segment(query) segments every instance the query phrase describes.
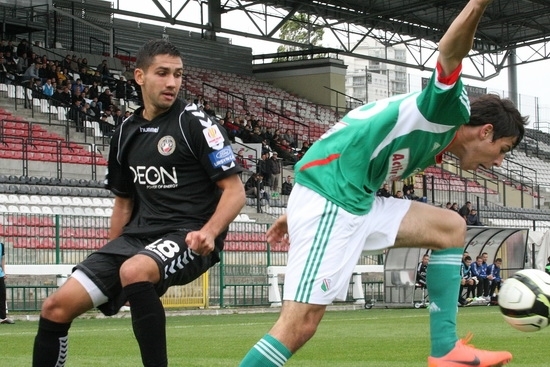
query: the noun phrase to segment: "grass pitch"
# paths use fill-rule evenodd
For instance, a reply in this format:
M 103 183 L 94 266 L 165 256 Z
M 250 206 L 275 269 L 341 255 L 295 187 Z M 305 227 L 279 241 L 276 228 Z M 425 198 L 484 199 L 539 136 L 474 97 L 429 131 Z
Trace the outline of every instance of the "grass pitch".
M 389 309 L 376 308 L 369 310 L 343 311 L 328 311 L 313 339 L 292 358 L 285 367 L 365 367 L 425 367 L 429 352 L 428 313 L 427 309 Z M 277 318 L 278 313 L 243 313 L 239 314 L 174 316 L 167 317 L 167 335 L 170 366 L 202 367 L 237 366 L 252 345 L 267 332 Z M 99 366 L 134 367 L 141 365 L 138 347 L 133 335 L 130 318 L 81 318 L 74 321 L 69 336 L 69 354 L 67 367 L 95 367 Z M 550 328 L 534 333 L 523 333 L 512 328 L 505 323 L 497 307 L 483 307 L 460 308 L 458 318 L 459 336 L 464 336 L 470 331 L 474 332 L 473 344 L 478 348 L 509 350 L 515 356 L 509 366 L 538 367 L 548 366 L 548 344 L 550 340 Z M 14 367 L 31 366 L 32 346 L 37 327 L 37 321 L 24 321 L 19 320 L 13 325 L 0 325 L 0 349 L 2 353 L 0 365 Z

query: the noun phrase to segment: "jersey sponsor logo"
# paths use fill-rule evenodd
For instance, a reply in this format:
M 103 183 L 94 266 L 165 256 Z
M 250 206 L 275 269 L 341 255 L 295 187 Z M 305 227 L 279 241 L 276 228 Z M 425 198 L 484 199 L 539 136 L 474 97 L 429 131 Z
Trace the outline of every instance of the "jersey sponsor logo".
M 211 152 L 208 156 L 213 167 L 216 168 L 233 164 L 234 165 L 235 158 L 231 146 L 225 146 L 224 148 Z
M 158 127 L 140 127 L 140 132 L 145 133 L 158 133 L 159 129 Z
M 171 136 L 168 135 L 161 138 L 158 143 L 157 146 L 159 153 L 165 156 L 171 155 L 175 150 L 176 146 L 176 144 L 175 139 Z
M 174 188 L 178 186 L 178 180 L 175 166 L 171 168 L 171 172 L 164 167 L 144 166 L 139 166 L 135 167 L 129 166 L 134 176 L 133 182 L 144 186 L 148 189 L 159 189 Z
M 203 133 L 207 142 L 208 146 L 212 148 L 217 146 L 224 143 L 224 138 L 218 126 L 214 125 L 211 126 L 203 130 Z
M 408 168 L 410 153 L 409 149 L 403 149 L 393 153 L 390 161 L 388 178 L 391 180 L 397 180 L 401 178 L 404 172 Z

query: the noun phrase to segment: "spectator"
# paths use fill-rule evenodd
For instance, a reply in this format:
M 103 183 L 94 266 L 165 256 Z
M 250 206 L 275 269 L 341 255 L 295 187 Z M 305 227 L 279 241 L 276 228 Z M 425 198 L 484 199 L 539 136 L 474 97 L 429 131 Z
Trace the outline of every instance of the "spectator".
M 103 135 L 106 136 L 112 136 L 113 134 L 113 125 L 110 124 L 108 120 L 108 116 L 106 113 L 102 113 L 99 122 L 100 129 Z
M 32 52 L 32 48 L 26 39 L 22 39 L 18 45 L 17 48 L 17 56 L 19 57 L 23 57 L 23 55 L 31 55 L 33 51 Z
M 72 61 L 71 56 L 70 54 L 67 54 L 63 60 L 61 62 L 59 66 L 61 70 L 65 70 L 63 69 L 69 70 L 71 69 L 71 65 Z
M 452 203 L 451 202 L 447 202 L 446 205 L 446 209 L 451 209 L 452 207 Z
M 76 91 L 79 91 L 81 94 L 84 90 L 85 86 L 83 83 L 81 78 L 78 78 L 72 85 L 72 91 L 73 95 Z
M 394 197 L 398 199 L 406 199 L 408 198 L 404 197 L 403 192 L 399 190 L 395 193 Z
M 43 94 L 47 96 L 48 97 L 52 97 L 54 93 L 54 87 L 52 84 L 52 82 L 50 78 L 46 79 L 46 83 L 43 86 L 42 90 Z
M 263 179 L 263 175 L 260 173 L 254 173 L 247 181 L 244 186 L 246 196 L 250 198 L 258 198 L 265 201 L 265 202 L 269 203 L 269 194 L 265 191 L 265 187 Z M 259 191 L 259 197 L 258 194 L 258 189 Z
M 98 85 L 97 81 L 93 81 L 91 84 L 91 86 L 89 88 L 88 94 L 88 98 L 91 99 L 98 98 L 100 94 Z
M 270 184 L 271 190 L 274 192 L 278 192 L 279 182 L 280 175 L 282 170 L 281 161 L 279 160 L 277 151 L 274 151 L 270 157 L 270 159 L 268 160 L 272 178 Z
M 81 92 L 80 89 L 77 88 L 72 94 L 71 92 L 71 103 L 74 103 L 75 100 L 80 100 L 82 106 L 84 103 L 84 97 Z
M 215 116 L 216 114 L 215 110 L 212 108 L 210 103 L 205 101 L 204 103 L 203 110 L 204 112 L 210 116 Z
M 285 139 L 290 147 L 295 148 L 297 147 L 296 142 L 294 138 L 294 135 L 290 129 L 286 129 L 285 133 L 283 135 L 282 133 L 282 138 Z
M 99 95 L 98 100 L 98 102 L 101 103 L 100 105 L 103 111 L 104 110 L 110 109 L 110 106 L 113 105 L 112 96 L 112 94 L 109 88 L 107 88 Z
M 70 106 L 67 112 L 67 119 L 74 122 L 76 127 L 76 131 L 79 132 L 83 132 L 83 117 L 81 113 L 82 111 L 82 104 L 81 106 L 82 100 L 80 99 L 76 99 Z
M 269 143 L 269 140 L 264 138 L 262 141 L 261 154 L 269 154 L 273 153 L 273 151 Z
M 7 317 L 6 310 L 6 286 L 5 281 L 6 277 L 5 256 L 5 245 L 0 242 L 0 302 L 0 324 L 14 324 L 13 320 Z
M 468 201 L 459 209 L 458 213 L 464 218 L 465 222 L 469 221 L 468 220 L 468 216 L 470 213 L 471 203 L 472 202 Z
M 34 79 L 39 79 L 40 81 L 40 75 L 38 74 L 38 70 L 35 63 L 32 63 L 25 71 L 23 74 L 22 79 L 23 82 L 27 82 L 28 84 L 26 85 L 30 86 L 30 84 L 33 80 Z
M 105 59 L 97 66 L 96 70 L 99 74 L 103 83 L 107 82 L 111 77 L 111 73 L 106 59 Z
M 457 213 L 458 213 L 459 208 L 458 207 L 458 203 L 455 202 L 451 205 L 450 210 L 451 210 Z
M 58 84 L 62 84 L 64 82 L 68 80 L 68 75 L 63 71 L 68 69 L 62 69 L 61 66 L 57 66 L 56 69 L 56 77 Z
M 114 128 L 116 128 L 120 125 L 121 125 L 125 118 L 124 117 L 120 108 L 115 108 L 115 112 L 113 117 L 114 123 Z
M 290 195 L 291 192 L 293 187 L 292 178 L 289 174 L 286 178 L 286 179 L 282 184 L 281 194 L 284 195 Z
M 271 170 L 269 164 L 269 154 L 265 153 L 262 153 L 261 158 L 258 162 L 257 168 L 257 172 L 261 175 L 264 180 L 265 184 L 269 187 L 270 187 L 272 178 Z
M 467 217 L 467 224 L 470 225 L 479 226 L 483 226 L 482 222 L 479 219 L 479 217 L 476 209 L 474 208 L 473 207 L 470 211 L 470 212 Z
M 115 81 L 115 94 L 116 98 L 123 99 L 127 98 L 126 97 L 126 81 L 124 77 L 120 76 L 118 80 Z
M 384 183 L 382 187 L 376 192 L 376 196 L 384 197 L 387 198 L 391 197 L 391 193 L 389 190 L 389 185 L 386 183 Z
M 248 161 L 244 156 L 245 149 L 244 148 L 240 148 L 238 152 L 236 158 L 236 162 L 242 166 L 246 171 L 249 171 L 250 170 L 250 166 Z

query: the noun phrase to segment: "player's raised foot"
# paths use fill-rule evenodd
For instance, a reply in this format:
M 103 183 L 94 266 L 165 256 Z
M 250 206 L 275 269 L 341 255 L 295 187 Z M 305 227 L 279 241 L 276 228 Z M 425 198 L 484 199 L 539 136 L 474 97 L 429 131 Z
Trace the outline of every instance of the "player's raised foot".
M 511 361 L 512 357 L 511 353 L 504 351 L 489 351 L 477 349 L 470 345 L 468 343 L 471 338 L 470 334 L 465 338 L 457 341 L 455 347 L 445 356 L 437 358 L 429 356 L 428 361 L 428 367 L 469 367 L 473 366 L 480 367 L 500 367 Z

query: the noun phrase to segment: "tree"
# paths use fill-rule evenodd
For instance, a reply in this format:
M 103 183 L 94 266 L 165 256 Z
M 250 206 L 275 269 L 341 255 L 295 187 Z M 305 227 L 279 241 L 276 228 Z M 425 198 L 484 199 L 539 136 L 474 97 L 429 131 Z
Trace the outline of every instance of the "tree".
M 305 47 L 285 45 L 281 45 L 277 48 L 277 52 L 280 53 L 296 51 L 302 50 L 307 47 L 309 48 L 320 45 L 322 41 L 324 33 L 324 30 L 319 27 L 312 31 L 313 24 L 310 20 L 308 14 L 297 13 L 282 25 L 279 38 L 282 40 L 303 44 Z M 307 53 L 303 55 L 286 57 L 280 57 L 274 60 L 275 62 L 307 59 L 309 55 Z M 315 57 L 325 57 L 322 55 L 318 55 Z

